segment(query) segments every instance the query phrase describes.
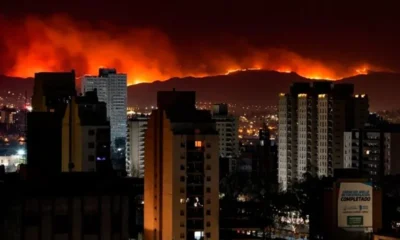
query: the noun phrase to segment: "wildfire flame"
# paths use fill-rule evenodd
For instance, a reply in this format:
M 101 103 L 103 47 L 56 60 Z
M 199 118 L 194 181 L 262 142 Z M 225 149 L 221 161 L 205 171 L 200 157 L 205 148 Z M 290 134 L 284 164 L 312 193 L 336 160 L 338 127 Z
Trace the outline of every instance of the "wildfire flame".
M 364 75 L 368 74 L 369 70 L 368 67 L 364 66 L 361 67 L 356 69 L 355 72 L 360 75 Z
M 186 56 L 176 49 L 166 34 L 155 29 L 135 29 L 121 32 L 97 30 L 88 24 L 74 21 L 64 16 L 54 16 L 50 18 L 43 19 L 32 17 L 27 18 L 21 26 L 12 22 L 0 22 L 0 30 L 3 34 L 4 44 L 7 51 L 0 59 L 7 64 L 0 64 L 0 72 L 11 76 L 32 77 L 35 72 L 50 71 L 68 71 L 74 68 L 79 76 L 86 74 L 97 74 L 99 66 L 106 66 L 115 68 L 120 72 L 128 73 L 129 84 L 136 84 L 178 77 L 190 76 L 201 77 L 209 75 L 230 74 L 234 72 L 265 69 L 286 73 L 295 72 L 302 76 L 314 79 L 336 79 L 359 74 L 367 74 L 370 69 L 375 67 L 365 64 L 351 68 L 338 64 L 329 64 L 313 59 L 303 57 L 298 54 L 282 49 L 257 49 L 246 45 L 242 47 L 247 50 L 245 56 L 233 56 L 227 51 L 221 51 L 213 49 L 202 49 L 196 54 Z
M 224 74 L 227 75 L 237 72 L 251 71 L 254 70 L 262 70 L 262 68 L 256 67 L 255 68 L 251 68 L 239 69 L 241 68 L 233 69 L 228 69 L 226 73 Z

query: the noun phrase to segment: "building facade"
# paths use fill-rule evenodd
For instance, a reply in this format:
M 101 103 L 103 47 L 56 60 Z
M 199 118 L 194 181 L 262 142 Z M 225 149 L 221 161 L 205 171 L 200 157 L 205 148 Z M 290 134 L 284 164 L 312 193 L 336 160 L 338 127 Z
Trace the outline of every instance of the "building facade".
M 101 176 L 94 173 L 63 173 L 51 178 L 25 180 L 23 176 L 17 178 L 13 177 L 1 179 L 0 189 L 4 195 L 0 201 L 0 239 L 41 240 L 53 240 L 72 239 L 76 240 L 97 239 L 138 239 L 139 229 L 143 227 L 142 223 L 135 220 L 142 212 L 136 210 L 143 207 L 141 201 L 136 201 L 143 193 L 143 180 L 139 179 L 118 178 Z
M 95 91 L 90 92 L 86 92 L 85 96 L 73 97 L 70 104 L 67 107 L 63 118 L 62 127 L 62 172 L 82 172 L 111 171 L 110 146 L 110 125 L 107 119 L 106 110 L 106 106 L 104 102 L 99 102 Z
M 400 133 L 399 129 L 395 130 L 389 127 L 380 129 L 376 128 L 353 129 L 353 130 L 344 133 L 344 148 L 343 152 L 345 165 L 345 168 L 351 168 L 358 169 L 363 176 L 368 177 L 377 183 L 385 175 L 395 175 L 400 174 L 400 163 L 396 160 L 400 158 L 400 149 L 396 147 L 400 144 Z
M 219 134 L 219 145 L 220 156 L 223 158 L 235 158 L 239 156 L 239 147 L 238 128 L 238 124 L 239 118 L 229 114 L 228 111 L 228 104 L 214 104 L 212 108 L 212 116 L 216 123 L 216 127 Z
M 110 122 L 111 134 L 111 140 L 112 158 L 117 159 L 121 158 L 125 159 L 125 153 L 127 130 L 127 75 L 119 73 L 114 69 L 103 69 L 99 69 L 99 76 L 84 76 L 82 79 L 82 93 L 96 89 L 99 101 L 106 103 L 107 109 L 107 116 Z M 114 164 L 120 164 L 115 162 L 114 162 Z
M 320 177 L 327 176 L 333 176 L 333 169 L 339 168 L 343 168 L 344 164 L 343 157 L 343 133 L 347 130 L 354 128 L 356 126 L 364 126 L 368 118 L 368 97 L 365 95 L 353 95 L 354 90 L 354 86 L 350 84 L 336 84 L 320 81 L 322 82 L 304 83 L 296 83 L 291 86 L 290 92 L 286 94 L 282 93 L 279 96 L 278 118 L 279 116 L 278 137 L 278 179 L 281 189 L 285 190 L 291 186 L 294 182 L 303 180 L 305 173 L 309 173 Z
M 15 123 L 15 117 L 17 112 L 16 109 L 4 107 L 1 109 L 0 110 L 0 123 L 8 124 L 12 124 Z
M 158 109 L 153 111 L 149 120 L 145 143 L 146 148 L 145 159 L 144 228 L 145 240 L 178 239 L 219 239 L 219 191 L 218 187 L 219 179 L 219 136 L 209 111 L 195 110 L 195 92 L 185 92 L 171 91 L 171 92 L 158 92 Z
M 129 119 L 128 122 L 127 144 L 126 151 L 126 169 L 128 176 L 142 178 L 144 178 L 144 172 L 145 164 L 144 166 L 145 146 L 144 148 L 145 142 L 145 134 L 147 127 L 149 117 L 146 115 L 137 115 Z
M 75 72 L 44 72 L 35 74 L 34 85 L 34 90 L 32 98 L 32 111 L 27 114 L 27 163 L 30 168 L 39 169 L 45 174 L 53 174 L 61 172 L 62 145 L 61 141 L 62 137 L 62 121 L 68 104 L 72 98 L 76 96 L 75 83 Z

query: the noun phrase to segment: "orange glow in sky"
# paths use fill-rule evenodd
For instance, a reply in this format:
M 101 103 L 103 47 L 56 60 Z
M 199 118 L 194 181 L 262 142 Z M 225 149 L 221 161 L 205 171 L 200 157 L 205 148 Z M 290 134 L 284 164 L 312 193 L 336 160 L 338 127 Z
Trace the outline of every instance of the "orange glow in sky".
M 118 72 L 127 73 L 129 85 L 168 79 L 172 77 L 183 77 L 188 76 L 201 77 L 211 75 L 219 75 L 228 74 L 239 71 L 260 69 L 273 70 L 286 73 L 295 72 L 302 76 L 314 79 L 329 79 L 334 80 L 359 74 L 367 74 L 372 65 L 364 64 L 350 67 L 337 64 L 328 64 L 315 59 L 306 58 L 296 53 L 282 49 L 249 49 L 247 56 L 234 57 L 227 53 L 212 51 L 207 58 L 193 64 L 187 65 L 188 60 L 176 52 L 167 35 L 155 29 L 134 29 L 121 34 L 116 34 L 109 32 L 99 31 L 94 28 L 73 21 L 66 17 L 55 16 L 49 19 L 28 18 L 23 25 L 13 28 L 13 38 L 6 39 L 6 46 L 14 60 L 12 66 L 4 73 L 11 76 L 28 77 L 33 77 L 35 72 L 48 71 L 68 71 L 75 69 L 78 77 L 87 74 L 96 75 L 100 66 L 116 68 Z M 197 56 L 190 56 L 190 60 L 196 61 Z

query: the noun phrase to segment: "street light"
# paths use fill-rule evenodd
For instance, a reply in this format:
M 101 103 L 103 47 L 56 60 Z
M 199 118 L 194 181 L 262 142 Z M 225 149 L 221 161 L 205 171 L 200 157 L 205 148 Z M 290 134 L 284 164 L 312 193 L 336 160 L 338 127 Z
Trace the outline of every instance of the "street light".
M 23 149 L 19 149 L 17 152 L 17 154 L 21 156 L 24 155 L 25 155 L 25 150 Z

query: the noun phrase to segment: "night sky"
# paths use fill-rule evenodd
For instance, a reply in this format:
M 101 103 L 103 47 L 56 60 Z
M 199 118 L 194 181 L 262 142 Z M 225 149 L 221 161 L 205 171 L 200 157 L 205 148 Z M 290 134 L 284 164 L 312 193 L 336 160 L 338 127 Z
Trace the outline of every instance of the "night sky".
M 398 57 L 400 53 L 400 15 L 397 1 L 311 1 L 215 1 L 208 0 L 198 1 L 106 1 L 102 0 L 92 1 L 81 1 L 77 0 L 63 1 L 38 0 L 34 1 L 4 0 L 0 9 L 0 28 L 5 34 L 5 38 L 12 36 L 24 39 L 23 30 L 14 30 L 28 21 L 31 16 L 46 23 L 48 17 L 63 16 L 69 19 L 67 24 L 79 25 L 79 31 L 103 31 L 108 33 L 108 39 L 119 40 L 120 36 L 131 29 L 151 29 L 162 35 L 163 42 L 157 42 L 151 47 L 147 45 L 143 49 L 166 48 L 172 55 L 165 59 L 157 60 L 157 55 L 163 55 L 163 52 L 151 53 L 139 53 L 147 57 L 143 61 L 158 61 L 151 66 L 143 66 L 143 69 L 163 68 L 160 72 L 143 79 L 168 77 L 175 74 L 179 75 L 196 74 L 201 72 L 210 73 L 222 71 L 212 63 L 213 54 L 236 60 L 234 66 L 255 64 L 254 55 L 267 49 L 280 49 L 297 54 L 304 60 L 311 59 L 322 63 L 324 67 L 340 65 L 341 69 L 348 65 L 354 65 L 367 63 L 386 70 L 400 71 Z M 0 72 L 10 73 L 9 69 L 15 67 L 15 49 L 23 45 L 4 44 L 4 38 L 0 46 L 4 54 L 0 58 Z M 91 61 L 87 53 L 79 53 L 77 58 L 84 59 L 85 64 Z M 163 63 L 172 61 L 175 63 L 165 69 Z M 274 57 L 273 60 L 287 61 L 287 57 Z M 73 55 L 69 49 L 68 54 L 63 60 Z M 90 66 L 81 71 L 92 71 Z M 32 35 L 25 40 L 30 44 Z M 296 71 L 297 67 L 293 67 L 289 64 L 291 70 Z M 21 70 L 15 70 L 11 73 L 18 74 Z M 117 60 L 123 65 L 124 59 Z M 60 70 L 53 66 L 50 70 Z M 80 28 L 84 22 L 85 28 Z M 200 71 L 198 65 L 202 65 Z M 277 68 L 274 64 L 271 68 Z

